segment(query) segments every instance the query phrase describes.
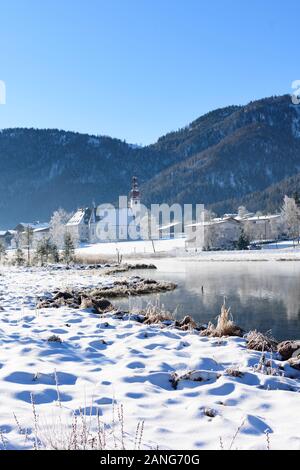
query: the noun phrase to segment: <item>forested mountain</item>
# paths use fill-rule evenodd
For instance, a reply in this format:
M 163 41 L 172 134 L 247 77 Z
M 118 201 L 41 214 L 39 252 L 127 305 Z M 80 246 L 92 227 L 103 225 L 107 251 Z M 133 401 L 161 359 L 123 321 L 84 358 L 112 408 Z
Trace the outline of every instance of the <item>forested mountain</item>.
M 140 148 L 106 136 L 94 136 L 57 130 L 17 129 L 5 129 L 0 132 L 0 228 L 8 228 L 20 221 L 48 220 L 53 210 L 59 207 L 71 210 L 93 203 L 115 202 L 120 194 L 128 194 L 132 175 L 138 176 L 142 185 L 142 197 L 144 203 L 158 202 L 205 203 L 219 212 L 235 210 L 241 202 L 256 210 L 277 209 L 282 193 L 290 193 L 298 188 L 300 165 L 300 107 L 292 105 L 289 95 L 264 99 L 242 106 L 232 106 L 211 112 L 201 117 L 179 131 L 167 134 L 152 145 Z
M 262 191 L 251 193 L 241 198 L 230 199 L 213 204 L 210 205 L 210 209 L 219 214 L 230 213 L 236 211 L 237 207 L 241 205 L 245 206 L 251 212 L 263 209 L 263 212 L 270 213 L 278 211 L 282 207 L 284 196 L 288 195 L 291 197 L 299 196 L 300 192 L 300 172 L 275 184 Z
M 157 202 L 163 198 L 168 202 L 172 202 L 175 194 L 177 202 L 186 203 L 198 201 L 207 204 L 212 204 L 234 198 L 241 199 L 247 194 L 263 190 L 286 177 L 296 174 L 300 171 L 300 108 L 291 104 L 290 96 L 265 99 L 251 103 L 244 107 L 224 109 L 196 121 L 184 130 L 161 139 L 157 145 L 162 151 L 162 146 L 178 153 L 179 157 L 185 156 L 147 182 L 144 187 L 144 192 L 148 200 Z M 210 126 L 203 126 L 203 119 L 207 119 L 211 115 Z

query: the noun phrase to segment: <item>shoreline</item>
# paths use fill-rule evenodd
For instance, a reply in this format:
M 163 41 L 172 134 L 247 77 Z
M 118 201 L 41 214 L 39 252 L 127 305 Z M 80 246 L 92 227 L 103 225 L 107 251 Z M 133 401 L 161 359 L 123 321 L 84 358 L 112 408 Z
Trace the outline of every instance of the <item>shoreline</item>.
M 95 262 L 102 257 L 103 259 L 116 260 L 116 254 L 123 257 L 123 261 L 132 261 L 150 259 L 148 260 L 171 259 L 176 258 L 180 260 L 186 260 L 202 262 L 215 261 L 229 262 L 234 261 L 238 262 L 247 261 L 252 262 L 261 261 L 265 262 L 272 261 L 300 261 L 300 246 L 274 249 L 250 250 L 240 251 L 236 250 L 232 251 L 204 251 L 196 252 L 191 250 L 187 251 L 184 249 L 183 240 L 162 240 L 159 243 L 154 254 L 152 246 L 146 242 L 131 242 L 101 243 L 76 249 L 76 258 L 81 262 Z

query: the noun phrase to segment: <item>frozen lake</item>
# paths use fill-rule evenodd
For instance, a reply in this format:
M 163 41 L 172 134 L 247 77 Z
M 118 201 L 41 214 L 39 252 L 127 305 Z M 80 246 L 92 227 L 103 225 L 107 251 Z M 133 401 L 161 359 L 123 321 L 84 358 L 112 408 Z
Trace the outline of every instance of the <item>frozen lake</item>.
M 231 306 L 231 311 L 235 322 L 246 330 L 257 329 L 263 332 L 270 330 L 277 339 L 300 339 L 300 262 L 278 262 L 274 261 L 264 262 L 210 262 L 191 260 L 171 259 L 173 260 L 154 260 L 158 271 L 139 271 L 135 273 L 141 276 L 176 282 L 179 286 L 174 292 L 128 300 L 119 303 L 124 307 L 129 307 L 129 301 L 131 308 L 144 306 L 150 301 L 158 300 L 169 311 L 177 310 L 177 316 L 181 317 L 186 314 L 192 315 L 198 322 L 207 323 L 218 315 L 225 296 L 227 306 Z

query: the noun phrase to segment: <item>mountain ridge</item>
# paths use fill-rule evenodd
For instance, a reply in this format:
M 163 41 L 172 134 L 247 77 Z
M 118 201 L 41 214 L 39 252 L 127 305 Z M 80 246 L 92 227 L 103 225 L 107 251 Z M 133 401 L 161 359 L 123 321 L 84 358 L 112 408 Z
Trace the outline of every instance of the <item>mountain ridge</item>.
M 274 205 L 271 200 L 276 201 L 276 192 L 270 190 L 266 196 L 263 191 L 300 173 L 300 107 L 293 106 L 289 95 L 256 100 L 244 106 L 230 106 L 212 111 L 198 118 L 182 129 L 164 135 L 151 145 L 140 147 L 115 138 L 54 129 L 12 128 L 0 130 L 0 226 L 7 229 L 22 220 L 47 220 L 58 206 L 72 211 L 79 207 L 99 203 L 117 201 L 119 195 L 129 193 L 131 177 L 135 174 L 140 180 L 143 200 L 147 205 L 154 202 L 204 203 L 220 212 L 225 207 L 232 207 L 246 200 L 257 210 L 266 210 Z M 285 182 L 282 187 L 289 191 L 289 183 L 294 189 L 297 179 Z

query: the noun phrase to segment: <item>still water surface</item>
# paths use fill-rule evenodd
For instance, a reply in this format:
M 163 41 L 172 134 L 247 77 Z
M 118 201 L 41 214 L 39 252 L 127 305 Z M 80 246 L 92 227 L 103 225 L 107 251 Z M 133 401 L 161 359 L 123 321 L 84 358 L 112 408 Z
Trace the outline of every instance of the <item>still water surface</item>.
M 300 339 L 300 262 L 212 262 L 186 261 L 177 259 L 169 261 L 163 260 L 156 261 L 157 271 L 139 271 L 131 273 L 144 277 L 172 281 L 178 284 L 178 288 L 173 292 L 142 297 L 137 299 L 123 300 L 118 303 L 124 308 L 141 308 L 146 306 L 149 301 L 158 301 L 168 310 L 174 312 L 176 309 L 176 316 L 181 317 L 187 314 L 192 315 L 200 324 L 215 320 L 225 296 L 227 306 L 231 307 L 232 315 L 236 323 L 246 330 L 255 329 L 264 332 L 271 330 L 274 337 L 280 340 L 285 339 Z

